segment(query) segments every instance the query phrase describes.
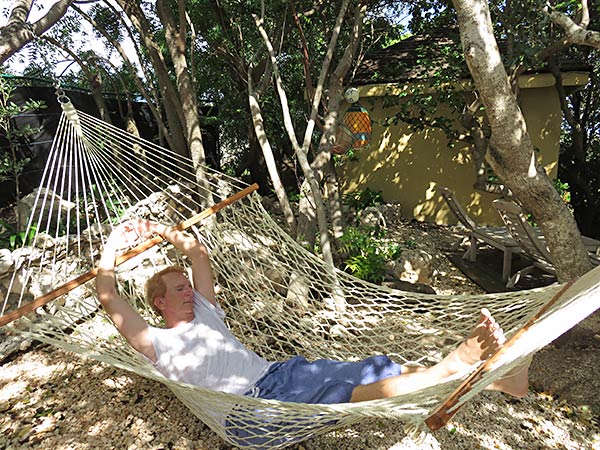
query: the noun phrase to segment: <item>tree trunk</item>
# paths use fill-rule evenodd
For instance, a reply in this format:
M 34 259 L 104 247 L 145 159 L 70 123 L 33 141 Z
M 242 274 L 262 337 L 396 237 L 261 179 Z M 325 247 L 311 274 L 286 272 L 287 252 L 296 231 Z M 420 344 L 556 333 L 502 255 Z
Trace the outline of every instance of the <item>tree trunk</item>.
M 361 38 L 363 21 L 366 10 L 366 5 L 358 5 L 355 10 L 353 27 L 350 40 L 337 66 L 329 78 L 327 113 L 324 120 L 323 133 L 319 145 L 318 151 L 311 165 L 319 182 L 325 181 L 326 193 L 333 236 L 336 241 L 343 235 L 343 218 L 341 198 L 337 177 L 331 156 L 331 150 L 340 116 L 339 112 L 343 93 L 343 82 L 354 58 Z M 317 219 L 316 211 L 311 209 L 314 205 L 308 200 L 301 197 L 300 207 L 299 234 L 304 237 L 303 244 L 310 244 L 309 236 L 316 231 L 316 223 L 310 223 Z M 301 194 L 308 193 L 306 189 L 302 189 Z
M 543 170 L 536 161 L 536 155 L 528 134 L 524 118 L 513 93 L 505 70 L 502 63 L 494 35 L 487 2 L 483 0 L 452 0 L 457 12 L 464 54 L 478 91 L 481 96 L 492 132 L 490 137 L 487 160 L 497 174 L 506 184 L 528 212 L 534 216 L 547 240 L 560 281 L 567 281 L 591 269 L 591 264 L 581 238 L 576 222 Z
M 117 50 L 129 72 L 133 81 L 146 102 L 154 118 L 159 129 L 159 141 L 161 146 L 164 146 L 165 139 L 170 149 L 183 148 L 181 145 L 176 145 L 171 134 L 168 129 L 161 112 L 158 107 L 162 104 L 147 74 L 144 80 L 137 76 L 137 70 L 134 66 L 122 45 L 110 36 L 98 23 L 82 10 L 75 5 L 71 7 L 76 11 L 96 29 Z M 130 25 L 122 21 L 132 41 L 136 41 L 133 31 Z M 113 5 L 108 5 L 116 17 L 121 15 Z M 142 56 L 136 46 L 137 56 L 141 60 Z M 144 65 L 141 66 L 145 74 Z M 119 72 L 115 67 L 115 73 Z M 122 89 L 126 90 L 125 85 Z M 148 91 L 153 94 L 151 96 Z
M 188 145 L 195 165 L 205 165 L 205 157 L 199 120 L 200 115 L 196 99 L 196 93 L 192 84 L 185 52 L 186 48 L 186 40 L 185 19 L 177 24 L 169 8 L 163 0 L 157 0 L 156 4 L 158 14 L 164 27 L 167 47 L 172 60 L 176 77 Z M 185 13 L 185 5 L 178 2 L 180 15 Z
M 169 52 L 174 66 L 185 128 L 187 142 L 196 175 L 196 179 L 205 190 L 204 196 L 210 196 L 210 186 L 204 168 L 206 161 L 200 124 L 200 113 L 196 98 L 196 93 L 190 75 L 185 52 L 186 48 L 186 32 L 185 5 L 182 0 L 178 2 L 180 18 L 178 26 L 169 8 L 163 0 L 157 0 L 156 4 L 158 14 L 165 29 L 165 36 Z
M 300 245 L 312 251 L 314 248 L 316 240 L 317 226 L 317 215 L 316 206 L 310 201 L 313 199 L 310 186 L 306 178 L 301 185 L 299 195 L 298 218 L 298 229 L 297 240 Z
M 44 16 L 29 26 L 30 25 L 26 22 L 32 7 L 34 0 L 16 0 L 6 25 L 0 29 L 0 65 L 35 38 L 35 36 L 40 36 L 55 24 L 63 17 L 74 0 L 59 0 L 50 8 Z
M 327 214 L 318 178 L 308 161 L 308 153 L 317 117 L 318 108 L 321 101 L 324 85 L 333 57 L 333 53 L 349 3 L 349 0 L 344 0 L 341 5 L 322 65 L 319 77 L 312 99 L 310 115 L 301 147 L 295 136 L 285 94 L 279 74 L 274 53 L 263 28 L 257 21 L 257 25 L 268 47 L 272 60 L 277 88 L 284 114 L 284 123 L 300 165 L 305 176 L 305 181 L 310 188 L 313 204 L 316 209 L 316 216 L 320 238 L 321 249 L 324 260 L 333 267 L 334 266 L 333 253 L 329 232 Z M 310 239 L 303 233 L 309 228 L 304 228 L 305 220 L 310 220 L 310 215 L 299 218 L 299 238 Z M 301 215 L 303 210 L 301 207 Z
M 587 20 L 584 20 L 583 23 L 579 24 L 572 20 L 564 13 L 553 10 L 551 12 L 547 6 L 544 10 L 552 22 L 562 28 L 565 33 L 566 41 L 572 44 L 584 45 L 600 49 L 600 32 L 596 31 L 588 30 L 587 27 L 589 20 L 589 15 L 587 16 Z M 584 14 L 590 14 L 587 7 L 587 2 L 582 2 Z
M 336 31 L 328 49 L 328 53 L 324 62 L 319 83 L 313 104 L 310 117 L 306 129 L 302 146 L 300 146 L 295 134 L 288 104 L 287 97 L 279 71 L 276 55 L 270 40 L 265 30 L 261 19 L 255 16 L 255 22 L 270 55 L 277 91 L 282 108 L 285 128 L 308 184 L 316 207 L 318 228 L 319 227 L 321 249 L 323 260 L 334 268 L 333 253 L 329 234 L 327 216 L 319 184 L 313 170 L 308 161 L 308 152 L 317 114 L 317 108 L 323 88 L 323 81 L 328 69 L 336 39 L 339 34 L 340 25 L 336 24 Z M 347 6 L 348 0 L 344 0 L 344 11 Z M 341 19 L 337 20 L 341 23 Z
M 335 167 L 334 162 L 330 159 L 324 174 L 325 180 L 325 185 L 326 197 L 328 201 L 329 210 L 333 236 L 337 246 L 337 241 L 341 238 L 344 232 L 344 219 L 342 207 L 342 196 L 339 187 L 339 181 Z
M 147 56 L 152 64 L 159 87 L 160 93 L 160 99 L 164 108 L 171 138 L 174 148 L 171 148 L 172 151 L 185 156 L 189 156 L 188 146 L 186 138 L 183 113 L 178 93 L 170 77 L 169 70 L 164 59 L 159 46 L 154 40 L 152 34 L 151 27 L 148 21 L 140 7 L 138 2 L 132 2 L 125 0 L 117 0 L 120 6 L 125 12 L 138 33 L 147 51 Z
M 344 80 L 351 66 L 355 56 L 361 39 L 363 22 L 367 8 L 365 4 L 358 4 L 354 12 L 354 20 L 349 42 L 339 62 L 329 78 L 328 89 L 329 98 L 327 108 L 328 112 L 325 118 L 325 123 L 323 135 L 319 145 L 319 150 L 312 165 L 319 178 L 325 181 L 326 190 L 333 235 L 336 242 L 343 234 L 343 218 L 341 198 L 338 181 L 331 155 L 331 151 L 340 116 L 339 112 L 343 94 Z
M 278 172 L 276 164 L 270 144 L 264 128 L 264 122 L 257 96 L 253 83 L 251 66 L 249 66 L 248 75 L 248 92 L 249 104 L 253 123 L 256 136 L 260 144 L 274 189 L 290 232 L 293 237 L 296 237 L 296 222 L 286 193 Z

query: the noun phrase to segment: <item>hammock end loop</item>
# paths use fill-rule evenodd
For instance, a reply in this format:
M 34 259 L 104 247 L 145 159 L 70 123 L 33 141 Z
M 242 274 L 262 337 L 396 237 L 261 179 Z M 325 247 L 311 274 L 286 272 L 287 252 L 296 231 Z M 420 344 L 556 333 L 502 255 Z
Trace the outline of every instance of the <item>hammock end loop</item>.
M 434 432 L 444 427 L 448 423 L 451 418 L 453 414 L 449 414 L 444 410 L 440 410 L 435 412 L 429 416 L 425 419 L 425 423 L 430 431 Z
M 55 85 L 56 89 L 55 93 L 57 97 L 57 100 L 61 107 L 65 116 L 73 126 L 78 137 L 82 137 L 83 134 L 79 117 L 77 111 L 71 102 L 69 97 L 66 95 L 59 82 L 57 81 Z

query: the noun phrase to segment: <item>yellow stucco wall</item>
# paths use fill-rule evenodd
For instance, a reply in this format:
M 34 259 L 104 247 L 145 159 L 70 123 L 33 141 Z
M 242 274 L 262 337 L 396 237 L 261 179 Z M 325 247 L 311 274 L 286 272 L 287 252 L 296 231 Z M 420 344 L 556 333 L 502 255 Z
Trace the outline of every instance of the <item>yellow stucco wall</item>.
M 445 186 L 453 190 L 460 201 L 477 223 L 491 225 L 501 224 L 500 219 L 490 203 L 498 196 L 474 191 L 475 173 L 469 152 L 464 148 L 448 148 L 444 133 L 433 128 L 413 133 L 405 123 L 384 127 L 380 123 L 395 112 L 393 108 L 383 109 L 382 96 L 361 97 L 360 103 L 369 110 L 374 124 L 370 148 L 356 150 L 358 161 L 346 161 L 340 165 L 338 173 L 344 192 L 360 191 L 369 188 L 375 191 L 382 191 L 385 202 L 401 203 L 403 217 L 439 223 L 456 223 L 455 219 L 435 190 L 436 186 Z M 561 118 L 559 101 L 554 87 L 522 88 L 520 102 L 533 143 L 540 149 L 539 156 L 551 178 L 556 178 Z

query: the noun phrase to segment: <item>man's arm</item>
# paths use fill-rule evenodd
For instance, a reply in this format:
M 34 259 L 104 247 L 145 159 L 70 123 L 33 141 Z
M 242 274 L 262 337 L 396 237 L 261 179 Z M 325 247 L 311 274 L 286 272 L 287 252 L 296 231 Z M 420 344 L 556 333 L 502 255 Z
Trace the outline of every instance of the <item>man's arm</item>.
M 149 336 L 148 326 L 144 319 L 117 293 L 115 286 L 115 263 L 116 253 L 123 245 L 127 239 L 125 228 L 121 226 L 113 231 L 104 246 L 103 253 L 98 266 L 96 281 L 96 288 L 99 300 L 120 333 L 130 344 L 134 348 L 152 361 L 156 361 L 157 357 L 154 347 Z
M 213 275 L 207 248 L 194 237 L 186 233 L 166 225 L 150 221 L 140 221 L 140 235 L 147 233 L 154 233 L 159 235 L 170 242 L 180 251 L 189 258 L 192 264 L 192 275 L 194 288 L 211 303 L 216 306 L 217 303 L 214 286 Z

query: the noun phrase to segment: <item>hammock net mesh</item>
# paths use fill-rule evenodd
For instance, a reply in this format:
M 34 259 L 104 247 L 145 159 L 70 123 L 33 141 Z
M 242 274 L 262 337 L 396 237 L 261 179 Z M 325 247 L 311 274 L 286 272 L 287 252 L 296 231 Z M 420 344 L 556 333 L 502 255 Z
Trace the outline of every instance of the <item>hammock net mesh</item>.
M 357 360 L 376 354 L 386 354 L 399 363 L 434 364 L 457 345 L 474 325 L 481 306 L 489 308 L 509 338 L 560 289 L 557 284 L 543 289 L 478 296 L 441 296 L 397 291 L 362 281 L 331 267 L 299 245 L 267 214 L 257 193 L 252 193 L 189 229 L 210 251 L 219 301 L 227 315 L 227 324 L 243 343 L 268 360 L 278 362 L 299 354 L 311 359 Z M 190 160 L 75 110 L 69 102 L 63 102 L 63 112 L 40 188 L 35 192 L 29 226 L 32 241 L 15 253 L 14 269 L 9 289 L 1 304 L 3 316 L 91 270 L 98 263 L 103 243 L 115 225 L 129 218 L 141 217 L 175 225 L 247 187 L 242 181 L 204 167 L 194 167 Z M 224 439 L 241 447 L 276 448 L 369 418 L 380 417 L 398 419 L 412 426 L 421 426 L 425 417 L 455 388 L 460 378 L 404 396 L 356 404 L 312 405 L 270 401 L 210 391 L 168 380 L 125 342 L 97 303 L 93 280 L 72 289 L 5 328 L 165 383 L 190 410 Z M 595 310 L 598 295 L 597 270 L 573 285 L 528 334 L 464 397 L 464 401 Z M 145 280 L 166 265 L 187 263 L 169 243 L 161 243 L 117 267 L 118 289 L 151 324 L 161 326 L 160 320 L 143 302 Z M 560 321 L 550 327 L 542 325 L 559 313 Z

